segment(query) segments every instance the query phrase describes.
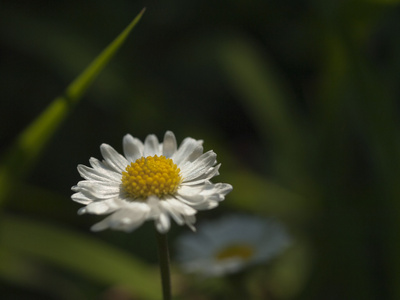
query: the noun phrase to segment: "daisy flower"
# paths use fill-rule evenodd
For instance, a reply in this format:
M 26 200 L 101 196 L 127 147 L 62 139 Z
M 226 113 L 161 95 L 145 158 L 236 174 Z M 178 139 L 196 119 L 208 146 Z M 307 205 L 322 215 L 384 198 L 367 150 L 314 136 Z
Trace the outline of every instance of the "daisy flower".
M 290 239 L 283 227 L 274 220 L 248 216 L 231 215 L 216 221 L 209 221 L 198 226 L 198 230 L 196 234 L 186 234 L 178 238 L 176 245 L 178 253 L 176 257 L 185 271 L 199 273 L 206 276 L 221 276 L 225 274 L 238 272 L 247 266 L 267 261 L 275 257 L 287 247 L 290 243 Z
M 167 131 L 161 144 L 155 135 L 148 135 L 143 143 L 138 139 L 128 134 L 123 137 L 123 156 L 107 144 L 101 144 L 100 149 L 104 160 L 100 161 L 94 157 L 89 160 L 91 167 L 83 165 L 78 165 L 78 171 L 85 180 L 79 181 L 77 185 L 72 187 L 73 192 L 72 199 L 86 206 L 78 210 L 78 214 L 90 213 L 99 215 L 111 214 L 100 222 L 92 226 L 92 231 L 100 231 L 108 228 L 130 232 L 137 228 L 147 220 L 154 220 L 157 230 L 161 233 L 167 232 L 170 227 L 170 217 L 180 225 L 186 224 L 194 231 L 195 215 L 198 210 L 204 210 L 216 207 L 232 189 L 231 185 L 224 183 L 211 183 L 210 179 L 218 174 L 220 164 L 217 165 L 216 155 L 213 151 L 203 152 L 202 140 L 196 140 L 192 138 L 185 138 L 178 149 L 175 135 L 171 131 Z

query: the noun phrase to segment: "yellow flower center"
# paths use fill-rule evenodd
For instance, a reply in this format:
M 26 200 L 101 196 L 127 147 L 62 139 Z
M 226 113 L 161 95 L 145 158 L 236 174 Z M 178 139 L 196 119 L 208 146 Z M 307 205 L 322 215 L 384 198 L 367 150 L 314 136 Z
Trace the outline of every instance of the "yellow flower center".
M 169 157 L 168 159 L 164 156 L 159 156 L 155 155 L 155 156 L 142 157 L 126 167 L 126 172 L 122 172 L 122 185 L 128 195 L 135 199 L 145 199 L 150 196 L 154 195 L 160 198 L 165 197 L 163 196 L 174 194 L 178 188 L 182 180 L 180 174 L 180 170 Z
M 251 246 L 247 245 L 233 244 L 220 250 L 216 255 L 216 259 L 220 261 L 227 259 L 234 258 L 240 258 L 244 260 L 248 260 L 249 259 L 253 256 L 254 252 L 254 250 Z

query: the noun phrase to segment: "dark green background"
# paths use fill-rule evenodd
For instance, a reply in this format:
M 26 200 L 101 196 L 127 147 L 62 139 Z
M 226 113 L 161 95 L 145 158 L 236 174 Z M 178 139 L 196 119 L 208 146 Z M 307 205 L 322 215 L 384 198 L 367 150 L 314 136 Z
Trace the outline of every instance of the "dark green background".
M 179 142 L 187 136 L 205 140 L 205 150 L 213 149 L 222 163 L 221 174 L 216 180 L 232 183 L 235 190 L 216 211 L 198 214 L 200 219 L 223 214 L 230 210 L 277 216 L 285 222 L 295 239 L 300 237 L 308 242 L 308 267 L 301 285 L 289 298 L 298 299 L 398 299 L 400 295 L 400 239 L 399 140 L 400 11 L 398 5 L 389 1 L 292 0 L 213 1 L 0 1 L 0 143 L 2 150 L 40 113 L 133 18 L 144 6 L 148 9 L 127 42 L 91 88 L 55 136 L 26 182 L 59 197 L 46 199 L 25 193 L 13 195 L 5 205 L 4 213 L 25 216 L 85 232 L 100 216 L 76 216 L 78 205 L 69 200 L 71 186 L 80 180 L 75 166 L 80 163 L 87 164 L 90 155 L 100 159 L 99 144 L 108 143 L 120 151 L 123 134 L 129 133 L 141 139 L 154 132 L 160 139 L 166 130 L 174 131 Z M 139 257 L 152 263 L 157 259 L 153 236 L 146 237 L 152 226 L 148 224 L 131 235 L 107 232 L 99 234 L 100 238 L 126 249 L 134 249 Z M 43 298 L 46 292 L 26 289 L 2 279 L 1 293 L 12 299 Z M 103 288 L 90 281 L 81 285 L 89 297 L 97 297 Z M 77 274 L 62 271 L 73 281 Z M 181 229 L 172 228 L 172 237 Z

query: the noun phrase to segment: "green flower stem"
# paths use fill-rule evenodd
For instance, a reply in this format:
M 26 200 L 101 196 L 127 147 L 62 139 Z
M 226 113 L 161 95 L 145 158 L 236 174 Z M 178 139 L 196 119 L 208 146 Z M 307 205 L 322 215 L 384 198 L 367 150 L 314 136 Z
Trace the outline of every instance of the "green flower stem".
M 158 245 L 159 260 L 162 285 L 163 296 L 163 300 L 171 300 L 171 281 L 170 276 L 169 255 L 169 251 L 168 247 L 167 236 L 166 234 L 162 234 L 160 233 L 156 230 L 157 241 Z

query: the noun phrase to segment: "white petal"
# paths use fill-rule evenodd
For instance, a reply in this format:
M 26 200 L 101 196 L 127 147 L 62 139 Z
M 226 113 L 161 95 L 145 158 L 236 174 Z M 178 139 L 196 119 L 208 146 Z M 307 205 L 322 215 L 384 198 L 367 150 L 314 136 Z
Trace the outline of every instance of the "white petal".
M 189 205 L 195 209 L 198 210 L 208 210 L 214 208 L 218 206 L 218 202 L 213 200 L 210 200 L 204 197 L 198 197 L 194 196 L 190 197 L 184 197 L 177 195 L 177 199 Z
M 180 212 L 179 212 L 170 204 L 168 200 L 162 200 L 160 204 L 163 208 L 164 210 L 168 212 L 168 213 L 174 220 L 178 225 L 183 225 L 184 223 L 183 217 L 182 217 Z
M 195 233 L 196 229 L 193 225 L 196 221 L 196 219 L 195 215 L 185 215 L 184 217 L 186 225 L 193 231 L 194 231 Z
M 160 151 L 159 142 L 156 136 L 152 134 L 146 137 L 144 144 L 144 152 L 143 156 L 145 157 L 149 156 L 160 155 Z
M 129 204 L 130 208 L 124 208 L 119 210 L 111 215 L 100 222 L 92 226 L 91 231 L 98 231 L 103 230 L 109 228 L 116 230 L 120 230 L 128 232 L 132 231 L 138 227 L 143 224 L 143 223 L 147 218 L 149 211 L 147 206 L 147 210 L 145 205 L 130 205 Z
M 102 162 L 99 160 L 93 157 L 92 156 L 89 160 L 89 162 L 93 169 L 95 170 L 104 176 L 110 178 L 110 179 L 115 178 L 116 178 L 119 176 L 121 176 L 121 172 L 113 169 L 109 165 L 104 162 Z
M 173 198 L 169 199 L 165 199 L 161 201 L 160 200 L 160 204 L 164 210 L 165 211 L 174 219 L 177 224 L 182 225 L 185 223 L 183 216 L 188 215 L 194 215 L 197 211 L 191 207 Z
M 171 206 L 176 211 L 183 215 L 187 216 L 191 216 L 195 214 L 196 214 L 197 211 L 191 207 L 181 202 L 176 199 L 171 199 L 167 201 Z
M 95 224 L 91 227 L 91 230 L 96 232 L 99 231 L 101 231 L 110 228 L 109 224 L 110 222 L 111 216 L 108 216 L 108 217 L 99 222 Z
M 158 197 L 154 196 L 149 196 L 146 202 L 150 209 L 149 218 L 156 219 L 158 218 L 161 213 L 160 201 Z
M 168 232 L 168 231 L 170 227 L 170 220 L 167 214 L 165 213 L 161 213 L 158 218 L 158 219 L 155 220 L 156 227 L 158 231 L 158 232 L 163 233 L 161 234 Z
M 76 192 L 78 193 L 74 193 L 71 197 L 73 201 L 83 204 L 85 204 L 85 205 L 90 203 L 94 201 L 90 198 L 89 198 L 80 192 Z
M 81 176 L 86 179 L 90 180 L 99 181 L 112 181 L 116 183 L 121 181 L 121 176 L 118 176 L 117 173 L 103 169 L 94 169 L 84 165 L 78 165 L 77 169 Z
M 114 184 L 110 182 L 111 183 L 105 184 L 104 182 L 86 181 L 87 180 L 78 182 L 78 186 L 77 186 L 76 190 L 81 192 L 85 195 L 88 196 L 92 196 L 99 199 L 104 199 L 113 198 L 119 195 L 120 193 L 120 189 L 119 185 Z
M 115 199 L 110 199 L 102 201 L 94 202 L 93 202 L 89 204 L 85 207 L 82 207 L 78 212 L 79 215 L 86 213 L 95 214 L 99 215 L 102 214 L 107 214 L 113 212 L 121 207 L 117 200 Z
M 204 189 L 201 193 L 201 194 L 210 199 L 221 201 L 222 201 L 227 194 L 233 190 L 233 188 L 230 184 L 224 183 L 219 183 L 213 184 L 209 183 L 211 184 L 206 184 Z
M 127 165 L 128 165 L 128 161 L 120 154 L 113 148 L 107 144 L 101 144 L 100 149 L 101 153 L 108 165 L 117 171 L 124 171 Z
M 127 159 L 129 163 L 134 162 L 138 159 L 143 156 L 144 146 L 142 142 L 138 139 L 133 137 L 129 134 L 128 134 L 124 136 L 123 141 L 123 148 L 124 154 Z
M 201 174 L 199 173 L 198 175 L 200 176 L 196 177 L 195 177 L 189 180 L 187 177 L 183 179 L 183 181 L 182 183 L 186 185 L 195 185 L 202 184 L 207 181 L 208 181 L 213 177 L 217 175 L 219 175 L 219 169 L 221 165 L 222 164 L 218 164 L 217 166 L 209 168 L 207 171 Z
M 195 196 L 200 195 L 203 189 L 204 191 L 205 186 L 203 183 L 202 185 L 190 186 L 185 185 L 181 185 L 177 192 L 177 194 L 183 196 L 181 197 L 190 196 Z
M 198 210 L 202 210 L 211 209 L 218 206 L 218 202 L 224 200 L 226 194 L 232 190 L 232 186 L 228 184 L 222 183 L 213 184 L 209 182 L 204 183 L 206 184 L 193 186 L 189 185 L 182 185 L 179 189 L 176 196 L 177 199 L 189 205 Z
M 187 138 L 185 139 L 184 139 L 179 148 L 173 155 L 172 158 L 175 164 L 177 164 L 179 168 L 181 164 L 183 164 L 188 161 L 193 161 L 203 153 L 202 140 L 196 140 L 191 138 Z
M 184 181 L 189 181 L 198 177 L 202 175 L 207 172 L 210 168 L 214 166 L 216 162 L 216 155 L 213 151 L 209 151 L 199 156 L 196 160 L 192 162 L 188 162 L 181 167 L 181 170 Z
M 177 193 L 176 197 L 178 200 L 194 208 L 195 209 L 199 210 L 203 209 L 204 206 L 208 206 L 203 204 L 207 201 L 207 199 L 200 195 L 186 196 L 184 196 L 184 197 L 178 194 Z
M 172 131 L 167 131 L 164 136 L 162 153 L 166 158 L 170 158 L 177 150 L 177 144 L 175 136 Z

